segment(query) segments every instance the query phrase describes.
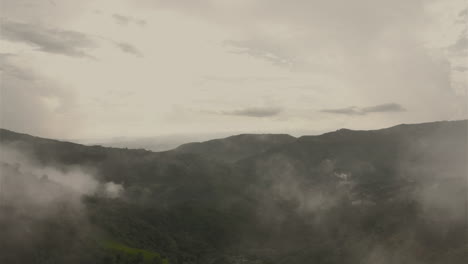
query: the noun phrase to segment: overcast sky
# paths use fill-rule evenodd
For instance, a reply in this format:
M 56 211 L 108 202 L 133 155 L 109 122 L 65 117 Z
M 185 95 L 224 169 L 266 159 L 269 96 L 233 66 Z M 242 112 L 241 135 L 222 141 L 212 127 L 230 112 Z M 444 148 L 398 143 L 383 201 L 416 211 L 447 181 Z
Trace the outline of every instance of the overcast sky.
M 142 137 L 176 134 L 231 133 L 290 133 L 296 135 L 329 131 L 344 127 L 355 129 L 374 129 L 398 124 L 467 118 L 468 34 L 468 2 L 463 0 L 201 0 L 1 0 L 0 66 L 1 74 L 1 127 L 46 137 L 69 138 Z

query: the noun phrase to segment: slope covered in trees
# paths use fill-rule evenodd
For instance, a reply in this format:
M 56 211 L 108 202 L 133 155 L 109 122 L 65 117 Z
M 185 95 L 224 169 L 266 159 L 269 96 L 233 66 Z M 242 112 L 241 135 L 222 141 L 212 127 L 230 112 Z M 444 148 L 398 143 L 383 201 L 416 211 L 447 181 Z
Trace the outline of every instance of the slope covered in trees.
M 186 145 L 171 151 L 157 152 L 88 146 L 34 137 L 0 129 L 2 152 L 0 196 L 0 237 L 0 263 L 227 263 L 384 263 L 465 263 L 468 259 L 467 228 L 467 121 L 453 121 L 400 126 L 374 131 L 340 130 L 322 135 L 296 138 L 285 135 L 241 135 L 223 139 Z

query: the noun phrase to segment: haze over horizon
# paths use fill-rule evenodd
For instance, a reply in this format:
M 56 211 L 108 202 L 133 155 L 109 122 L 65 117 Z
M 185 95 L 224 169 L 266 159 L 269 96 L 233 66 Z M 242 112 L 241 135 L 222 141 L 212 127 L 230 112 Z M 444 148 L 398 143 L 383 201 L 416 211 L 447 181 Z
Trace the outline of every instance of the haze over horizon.
M 329 1 L 307 0 L 281 1 L 207 0 L 201 1 L 99 0 L 95 1 L 49 0 L 1 0 L 0 47 L 1 91 L 0 96 L 0 127 L 41 137 L 64 139 L 86 139 L 163 137 L 169 135 L 217 135 L 224 136 L 242 133 L 286 133 L 294 135 L 317 134 L 342 128 L 359 129 L 377 129 L 405 123 L 420 123 L 432 121 L 466 119 L 468 115 L 467 106 L 468 6 L 465 0 Z
M 297 139 L 303 136 L 319 136 L 345 129 L 349 130 L 349 128 L 339 128 L 339 129 L 327 131 L 312 131 L 294 134 L 280 133 L 252 133 L 244 132 L 206 133 L 196 134 L 196 133 L 157 135 L 158 136 L 136 137 L 129 137 L 121 136 L 105 138 L 91 138 L 85 139 L 75 138 L 71 139 L 57 138 L 45 138 L 48 139 L 69 142 L 90 146 L 98 146 L 118 148 L 137 149 L 142 149 L 157 152 L 173 150 L 186 144 L 207 142 L 227 139 L 242 135 L 285 135 L 294 137 Z M 420 123 L 403 123 L 390 126 L 364 130 L 356 129 L 354 131 L 374 131 L 387 129 L 403 125 L 417 125 L 432 124 L 446 122 L 468 121 L 466 118 L 462 120 L 444 120 Z M 38 136 L 36 135 L 24 133 L 24 134 L 32 136 Z M 20 131 L 12 131 L 15 133 L 23 133 Z M 0 130 L 5 129 L 0 126 Z

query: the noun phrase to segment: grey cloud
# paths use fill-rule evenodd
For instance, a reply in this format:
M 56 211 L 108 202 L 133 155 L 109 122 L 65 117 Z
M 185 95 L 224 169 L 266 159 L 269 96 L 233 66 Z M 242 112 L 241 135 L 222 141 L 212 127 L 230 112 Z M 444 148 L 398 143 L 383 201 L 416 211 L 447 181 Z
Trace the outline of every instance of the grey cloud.
M 53 29 L 31 24 L 16 22 L 7 20 L 2 22 L 0 26 L 2 33 L 0 36 L 5 39 L 14 42 L 21 42 L 36 47 L 41 51 L 49 53 L 57 54 L 75 57 L 83 57 L 94 58 L 86 52 L 91 49 L 97 47 L 97 43 L 90 36 L 80 32 L 58 29 Z M 117 42 L 104 38 L 103 39 L 114 43 L 121 51 L 138 57 L 142 57 L 142 53 L 135 47 L 131 44 L 124 42 Z
M 61 25 L 82 15 L 86 10 L 90 3 L 90 0 L 80 0 L 82 1 L 71 0 L 1 0 L 0 3 L 2 19 L 8 19 L 25 22 L 32 24 L 39 22 L 48 24 Z
M 253 40 L 245 41 L 227 40 L 223 42 L 223 46 L 234 48 L 228 52 L 236 54 L 243 54 L 248 55 L 252 57 L 260 59 L 265 60 L 275 65 L 283 67 L 291 68 L 297 64 L 296 60 L 292 57 L 282 53 L 279 49 L 268 47 L 261 42 Z
M 462 24 L 466 25 L 468 21 L 467 22 L 468 16 L 468 7 L 459 12 L 457 19 L 456 18 L 455 23 Z
M 405 30 L 409 30 L 414 24 L 418 23 L 419 16 L 423 12 L 418 13 L 423 7 L 424 1 L 406 1 L 402 0 L 388 1 L 369 1 L 365 0 L 349 1 L 290 0 L 292 1 L 270 0 L 244 1 L 240 4 L 227 3 L 223 4 L 208 0 L 194 2 L 189 4 L 185 1 L 179 0 L 138 0 L 139 3 L 148 6 L 173 9 L 210 20 L 237 29 L 241 29 L 248 34 L 245 39 L 250 40 L 254 38 L 266 39 L 270 43 L 279 44 L 281 50 L 286 52 L 297 51 L 299 59 L 304 50 L 326 47 L 343 49 L 359 49 L 364 50 L 374 37 L 378 38 L 386 27 L 405 26 Z M 268 30 L 275 30 L 276 25 L 281 31 L 277 32 Z M 286 39 L 288 43 L 281 42 Z M 400 6 L 405 6 L 404 11 Z
M 365 113 L 384 112 L 399 112 L 406 111 L 406 109 L 400 105 L 395 103 L 388 103 L 386 104 L 382 104 L 374 106 L 368 107 L 363 108 L 362 111 Z
M 128 25 L 129 21 L 130 23 L 130 18 L 126 16 L 118 14 L 113 14 L 112 16 L 116 22 L 117 23 L 121 25 Z
M 468 18 L 468 7 L 459 12 L 458 17 L 463 19 L 464 18 Z
M 230 111 L 225 111 L 221 112 L 221 114 L 226 115 L 245 116 L 250 117 L 269 117 L 276 116 L 282 112 L 282 109 L 278 107 L 250 107 L 248 108 Z
M 348 107 L 347 108 L 329 109 L 325 109 L 320 111 L 322 112 L 336 114 L 353 115 L 360 115 L 364 114 L 362 112 L 357 109 L 359 108 L 353 107 Z
M 242 84 L 254 82 L 270 82 L 283 81 L 288 79 L 284 77 L 264 76 L 206 76 L 202 78 L 202 80 L 198 83 L 203 84 L 205 84 L 211 82 L 221 83 L 236 84 Z
M 375 113 L 398 112 L 403 112 L 407 110 L 404 107 L 399 104 L 393 103 L 386 103 L 388 104 L 383 104 L 367 107 L 360 108 L 358 107 L 353 107 L 355 106 L 345 108 L 333 109 L 326 109 L 320 111 L 322 112 L 334 114 L 351 115 L 365 115 L 371 113 Z
M 61 137 L 79 128 L 80 120 L 76 112 L 76 101 L 73 93 L 61 87 L 56 83 L 40 75 L 33 70 L 21 64 L 15 63 L 15 56 L 1 56 L 0 57 L 1 94 L 0 101 L 0 126 L 4 128 L 10 129 L 42 136 L 57 137 Z
M 46 28 L 38 25 L 11 21 L 7 20 L 3 20 L 0 26 L 2 32 L 1 37 L 4 39 L 14 42 L 21 42 L 35 47 L 44 52 L 76 57 L 91 57 L 86 53 L 90 49 L 96 47 L 96 43 L 88 36 L 80 32 L 66 30 Z
M 147 24 L 146 20 L 141 19 L 137 19 L 133 21 L 140 26 L 145 26 Z
M 143 55 L 136 47 L 131 44 L 124 42 L 116 42 L 117 47 L 122 51 L 129 54 L 133 55 L 137 57 L 143 57 Z
M 18 55 L 1 53 L 0 56 L 0 72 L 2 73 L 2 77 L 6 78 L 7 76 L 12 77 L 20 80 L 29 81 L 35 81 L 37 78 L 33 73 L 27 70 L 21 68 L 9 62 L 13 59 Z
M 232 53 L 243 54 L 291 69 L 308 72 L 315 75 L 321 75 L 329 82 L 338 82 L 340 87 L 349 86 L 357 87 L 353 90 L 354 95 L 368 98 L 370 103 L 386 96 L 400 96 L 400 100 L 415 109 L 426 109 L 422 111 L 414 111 L 402 118 L 406 120 L 424 118 L 448 119 L 460 115 L 457 109 L 434 103 L 443 99 L 449 105 L 460 105 L 460 108 L 467 108 L 459 93 L 454 93 L 452 78 L 448 65 L 452 58 L 468 54 L 466 38 L 462 38 L 448 50 L 451 56 L 438 57 L 421 43 L 426 42 L 419 32 L 425 32 L 431 26 L 423 21 L 432 21 L 440 17 L 426 10 L 433 0 L 420 0 L 370 1 L 366 0 L 346 1 L 293 0 L 289 1 L 277 0 L 262 0 L 218 3 L 210 0 L 188 2 L 181 0 L 141 0 L 137 2 L 145 7 L 166 8 L 188 15 L 207 20 L 233 33 L 224 44 Z M 340 109 L 352 114 L 361 109 Z M 331 88 L 331 92 L 342 88 Z M 381 56 L 388 53 L 389 57 Z M 444 38 L 442 33 L 438 38 Z M 465 16 L 463 10 L 460 15 Z
M 448 47 L 448 51 L 453 55 L 458 56 L 466 56 L 468 51 L 468 36 L 467 32 L 463 32 L 460 36 L 456 42 Z
M 119 14 L 113 14 L 112 16 L 116 23 L 117 23 L 124 26 L 128 25 L 131 23 L 133 23 L 140 26 L 145 26 L 147 22 L 146 21 L 146 20 L 136 18 Z
M 453 67 L 452 69 L 459 72 L 464 72 L 468 71 L 468 67 L 462 66 L 455 66 L 457 67 Z

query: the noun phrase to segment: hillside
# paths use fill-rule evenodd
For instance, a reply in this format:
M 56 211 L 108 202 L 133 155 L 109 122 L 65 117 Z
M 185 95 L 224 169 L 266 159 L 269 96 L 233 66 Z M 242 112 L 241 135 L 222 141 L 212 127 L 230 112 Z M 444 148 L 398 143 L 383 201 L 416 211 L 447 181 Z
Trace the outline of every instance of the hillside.
M 467 225 L 467 204 L 468 121 L 452 121 L 398 126 L 374 131 L 356 131 L 344 129 L 317 136 L 294 137 L 286 135 L 243 135 L 184 145 L 171 151 L 157 152 L 88 146 L 35 137 L 0 129 L 2 153 L 0 189 L 0 237 L 8 237 L 0 242 L 0 263 L 169 263 L 238 264 L 380 263 L 384 264 L 397 263 L 464 263 L 468 260 Z
M 297 139 L 289 135 L 281 134 L 243 134 L 220 139 L 216 139 L 203 142 L 192 143 L 184 144 L 176 148 L 174 151 L 181 153 L 192 153 L 201 155 L 210 159 L 232 162 L 249 157 L 260 154 L 271 149 L 285 145 L 293 142 Z

